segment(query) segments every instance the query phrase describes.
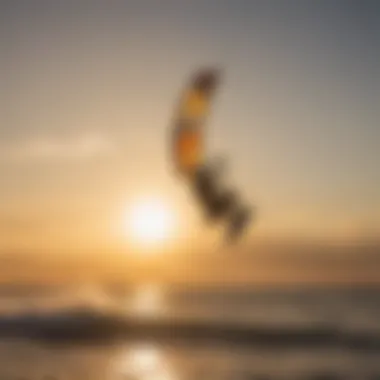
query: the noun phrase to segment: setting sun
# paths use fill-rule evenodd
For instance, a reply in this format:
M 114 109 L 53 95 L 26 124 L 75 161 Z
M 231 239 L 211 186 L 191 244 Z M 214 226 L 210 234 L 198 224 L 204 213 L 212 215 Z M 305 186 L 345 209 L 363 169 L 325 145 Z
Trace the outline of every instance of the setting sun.
M 168 207 L 162 202 L 158 200 L 153 200 L 142 200 L 137 203 L 129 210 L 128 215 L 127 224 L 128 232 L 133 236 L 131 237 L 140 244 L 149 245 L 161 243 L 168 239 L 173 225 L 172 215 Z

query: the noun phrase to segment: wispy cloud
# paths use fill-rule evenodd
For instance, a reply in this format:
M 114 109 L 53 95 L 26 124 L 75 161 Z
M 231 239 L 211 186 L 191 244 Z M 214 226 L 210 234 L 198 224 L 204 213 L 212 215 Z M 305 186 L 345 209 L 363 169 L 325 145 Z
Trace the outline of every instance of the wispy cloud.
M 96 132 L 92 132 L 70 137 L 66 137 L 42 136 L 31 138 L 13 143 L 4 144 L 0 144 L 0 160 L 4 162 L 26 162 L 32 160 L 67 160 L 88 159 L 100 156 L 110 155 L 116 151 L 116 146 L 114 142 L 105 135 Z

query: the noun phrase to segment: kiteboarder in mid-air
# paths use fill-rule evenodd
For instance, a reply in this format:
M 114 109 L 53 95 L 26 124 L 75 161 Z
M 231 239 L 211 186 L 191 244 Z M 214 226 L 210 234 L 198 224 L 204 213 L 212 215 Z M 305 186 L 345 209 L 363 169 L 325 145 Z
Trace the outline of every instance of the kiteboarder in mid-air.
M 228 240 L 235 240 L 241 233 L 251 219 L 251 210 L 241 204 L 240 198 L 237 192 L 231 189 L 222 188 L 220 182 L 220 173 L 217 167 L 208 164 L 201 167 L 197 170 L 193 183 L 193 189 L 204 210 L 208 219 L 212 221 L 224 218 L 228 218 L 229 222 L 227 237 Z
M 228 223 L 226 236 L 229 241 L 235 240 L 241 236 L 251 219 L 251 210 L 243 206 L 237 192 L 223 187 L 220 182 L 220 166 L 206 162 L 204 151 L 204 127 L 212 97 L 219 82 L 220 72 L 214 69 L 207 69 L 197 72 L 186 89 L 180 101 L 178 110 L 175 118 L 172 138 L 175 164 L 180 174 L 187 179 L 190 186 L 201 205 L 207 219 L 212 222 L 225 219 Z

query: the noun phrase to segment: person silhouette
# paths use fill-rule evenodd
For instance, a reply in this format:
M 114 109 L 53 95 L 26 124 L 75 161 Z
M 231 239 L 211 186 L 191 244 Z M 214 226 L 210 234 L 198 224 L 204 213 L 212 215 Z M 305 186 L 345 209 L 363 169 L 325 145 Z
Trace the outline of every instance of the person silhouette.
M 241 203 L 238 193 L 234 190 L 223 188 L 220 183 L 220 167 L 209 164 L 198 168 L 195 174 L 193 184 L 193 190 L 205 213 L 208 220 L 213 221 L 224 218 L 229 221 L 227 236 L 228 241 L 235 240 L 244 230 L 251 218 L 251 209 L 244 207 Z

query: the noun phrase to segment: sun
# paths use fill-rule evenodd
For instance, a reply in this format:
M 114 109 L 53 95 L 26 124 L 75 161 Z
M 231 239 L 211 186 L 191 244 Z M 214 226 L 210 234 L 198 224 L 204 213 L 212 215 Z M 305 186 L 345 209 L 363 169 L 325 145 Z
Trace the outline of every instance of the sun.
M 173 225 L 173 216 L 168 206 L 162 201 L 155 199 L 144 199 L 137 202 L 128 210 L 127 221 L 127 227 L 129 232 L 135 241 L 146 246 L 149 245 L 157 245 L 164 242 L 169 238 Z

